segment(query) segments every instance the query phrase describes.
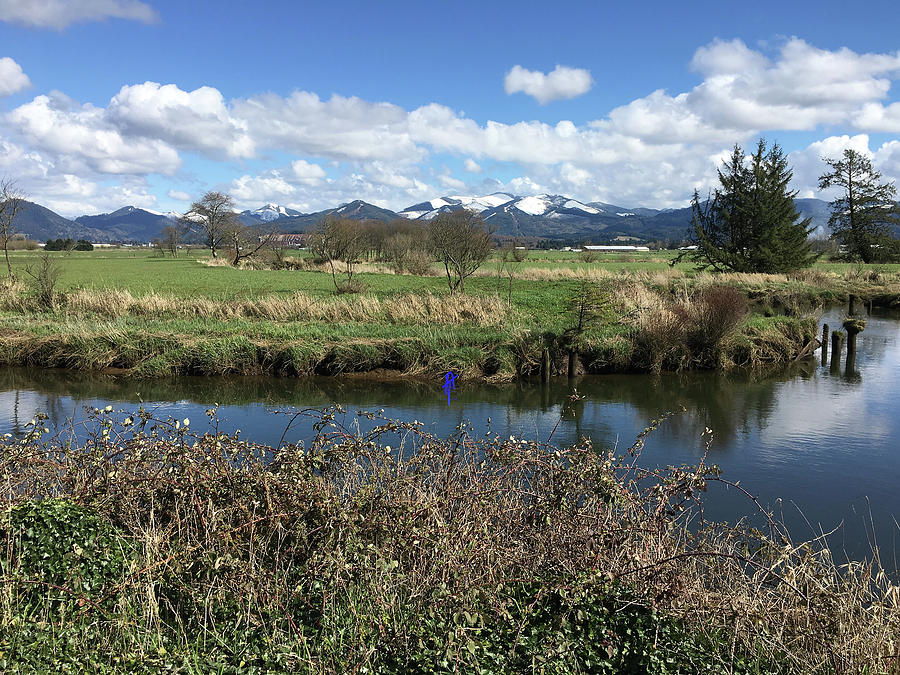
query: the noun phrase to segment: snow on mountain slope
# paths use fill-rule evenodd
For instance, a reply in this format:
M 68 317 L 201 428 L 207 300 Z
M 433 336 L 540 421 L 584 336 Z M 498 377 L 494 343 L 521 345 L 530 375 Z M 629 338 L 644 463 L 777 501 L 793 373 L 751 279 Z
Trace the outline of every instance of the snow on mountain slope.
M 569 200 L 564 203 L 564 208 L 576 210 L 580 210 L 590 214 L 597 214 L 601 212 L 597 209 L 593 208 L 575 200 Z
M 505 204 L 515 199 L 515 196 L 505 193 L 493 193 L 488 195 L 480 196 L 452 195 L 434 199 L 410 206 L 400 212 L 401 216 L 411 219 L 431 220 L 440 213 L 465 208 L 471 211 L 480 212 Z
M 496 207 L 515 199 L 515 196 L 505 193 L 491 193 L 493 194 L 478 197 L 466 196 L 454 196 L 450 198 L 456 200 L 464 206 L 473 210 L 483 210 Z
M 550 205 L 550 202 L 542 195 L 540 196 L 526 197 L 516 200 L 513 206 L 524 213 L 535 216 L 544 214 Z

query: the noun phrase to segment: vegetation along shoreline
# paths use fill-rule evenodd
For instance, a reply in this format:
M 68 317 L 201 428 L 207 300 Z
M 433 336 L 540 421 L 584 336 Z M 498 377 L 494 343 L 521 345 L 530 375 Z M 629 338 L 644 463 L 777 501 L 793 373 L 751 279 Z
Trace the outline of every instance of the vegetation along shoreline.
M 846 304 L 853 294 L 869 307 L 900 306 L 900 275 L 888 265 L 882 271 L 823 265 L 788 275 L 694 273 L 688 269 L 660 266 L 661 254 L 649 254 L 637 263 L 532 262 L 518 270 L 511 295 L 505 298 L 495 269 L 469 279 L 469 292 L 452 294 L 440 288 L 440 277 L 413 277 L 385 272 L 359 272 L 356 277 L 371 287 L 365 292 L 334 296 L 320 288 L 327 278 L 310 259 L 305 270 L 280 271 L 210 267 L 196 260 L 116 257 L 103 258 L 60 259 L 71 286 L 55 291 L 50 303 L 20 284 L 6 284 L 0 291 L 0 364 L 89 370 L 118 369 L 121 376 L 141 378 L 173 375 L 267 374 L 277 376 L 332 375 L 386 370 L 428 377 L 451 370 L 469 378 L 499 381 L 540 375 L 544 349 L 549 357 L 550 375 L 567 374 L 572 353 L 577 373 L 629 372 L 746 367 L 786 362 L 812 351 L 817 334 L 816 313 L 830 304 Z M 224 295 L 191 294 L 187 283 L 163 293 L 132 283 L 135 292 L 115 289 L 119 265 L 191 267 L 195 274 L 207 276 Z M 113 288 L 86 287 L 82 275 L 98 273 Z M 13 258 L 24 265 L 35 257 L 21 254 Z M 248 291 L 237 284 L 246 281 L 259 290 Z M 307 291 L 285 289 L 284 278 L 293 286 Z

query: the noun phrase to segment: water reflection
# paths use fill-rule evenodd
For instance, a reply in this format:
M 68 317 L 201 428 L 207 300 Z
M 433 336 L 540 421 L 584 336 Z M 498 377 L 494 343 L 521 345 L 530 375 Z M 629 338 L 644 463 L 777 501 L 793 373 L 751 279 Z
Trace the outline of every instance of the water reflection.
M 714 428 L 721 444 L 730 446 L 739 432 L 765 426 L 775 405 L 778 383 L 815 376 L 815 364 L 807 361 L 773 373 L 691 373 L 660 376 L 618 375 L 555 380 L 543 387 L 537 382 L 498 386 L 461 384 L 450 407 L 440 386 L 430 381 L 409 380 L 381 382 L 352 378 L 277 379 L 240 377 L 226 378 L 186 377 L 168 380 L 129 381 L 109 376 L 85 376 L 65 371 L 8 369 L 0 372 L 0 398 L 13 397 L 10 413 L 1 421 L 17 433 L 38 409 L 48 414 L 51 425 L 57 428 L 79 416 L 79 404 L 110 403 L 117 407 L 133 407 L 142 403 L 162 409 L 204 408 L 217 402 L 226 413 L 245 406 L 284 407 L 323 407 L 337 402 L 349 409 L 390 409 L 392 414 L 457 423 L 491 417 L 508 429 L 531 430 L 538 437 L 563 416 L 560 432 L 571 443 L 584 436 L 609 446 L 624 429 L 615 428 L 607 414 L 612 406 L 630 409 L 636 417 L 648 421 L 667 411 L 688 410 L 690 415 L 676 415 L 668 422 L 678 436 L 698 436 L 707 427 Z M 576 392 L 585 398 L 573 405 L 569 398 Z

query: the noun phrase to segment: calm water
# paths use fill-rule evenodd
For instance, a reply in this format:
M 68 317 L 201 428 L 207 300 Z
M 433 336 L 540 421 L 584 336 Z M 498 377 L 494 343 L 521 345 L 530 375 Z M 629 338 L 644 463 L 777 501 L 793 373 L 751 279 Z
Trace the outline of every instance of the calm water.
M 277 444 L 284 430 L 284 419 L 265 414 L 267 410 L 340 404 L 349 410 L 380 410 L 389 416 L 424 421 L 437 433 L 447 434 L 464 419 L 492 432 L 546 440 L 563 415 L 552 441 L 563 445 L 588 435 L 597 447 L 627 448 L 650 420 L 669 410 L 688 409 L 666 421 L 646 442 L 641 461 L 644 466 L 695 463 L 705 451 L 701 434 L 707 426 L 715 431 L 709 462 L 720 464 L 726 477 L 738 481 L 765 504 L 777 507 L 798 538 L 842 525 L 831 538 L 832 545 L 856 558 L 868 553 L 873 535 L 884 552 L 900 551 L 900 457 L 900 316 L 870 316 L 867 329 L 860 335 L 856 367 L 835 372 L 815 358 L 773 374 L 727 373 L 591 376 L 569 383 L 565 378 L 543 387 L 538 383 L 494 386 L 460 382 L 449 406 L 440 381 L 396 382 L 331 378 L 286 379 L 185 377 L 169 381 L 126 381 L 108 377 L 66 372 L 16 369 L 0 370 L 0 433 L 16 432 L 40 410 L 49 414 L 52 425 L 58 429 L 84 418 L 83 406 L 135 409 L 140 401 L 160 414 L 192 419 L 191 427 L 202 432 L 207 408 L 218 402 L 227 430 L 239 429 L 252 440 Z M 745 498 L 716 485 L 707 497 L 707 517 L 731 520 L 752 511 Z M 574 386 L 585 399 L 573 407 L 566 404 Z M 310 430 L 291 430 L 290 441 L 306 438 Z M 833 327 L 840 324 L 837 313 L 824 317 Z

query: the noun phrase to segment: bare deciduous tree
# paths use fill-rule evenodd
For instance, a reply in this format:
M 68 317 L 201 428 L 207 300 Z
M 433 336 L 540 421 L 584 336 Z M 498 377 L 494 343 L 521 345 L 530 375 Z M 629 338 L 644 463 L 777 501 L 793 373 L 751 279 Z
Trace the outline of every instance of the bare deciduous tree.
M 160 238 L 154 242 L 162 253 L 169 252 L 173 257 L 177 257 L 182 241 L 182 231 L 178 228 L 174 226 L 167 226 L 162 229 Z
M 276 230 L 273 226 L 261 227 L 248 226 L 236 220 L 226 228 L 223 239 L 232 251 L 232 265 L 236 266 L 243 260 L 251 258 L 265 248 L 271 246 L 276 234 Z
M 368 243 L 365 231 L 362 225 L 359 221 L 326 217 L 322 222 L 312 242 L 312 247 L 315 253 L 329 263 L 335 288 L 340 292 L 354 292 L 357 288 L 353 283 L 354 266 L 359 263 L 362 256 L 368 249 Z M 337 280 L 336 262 L 344 262 L 346 279 L 340 285 Z
M 8 253 L 9 244 L 15 234 L 15 221 L 24 201 L 24 196 L 17 188 L 12 179 L 3 179 L 0 183 L 0 244 L 2 244 L 9 277 L 14 278 Z
M 492 252 L 492 238 L 480 214 L 464 209 L 456 211 L 440 214 L 430 221 L 428 228 L 428 247 L 438 262 L 444 265 L 451 294 L 457 290 L 464 291 L 464 281 L 480 267 Z
M 185 230 L 198 233 L 206 245 L 212 252 L 213 259 L 217 257 L 217 252 L 224 244 L 229 232 L 241 224 L 234 210 L 234 201 L 229 195 L 216 191 L 208 191 L 200 200 L 193 203 L 188 211 L 178 220 Z

